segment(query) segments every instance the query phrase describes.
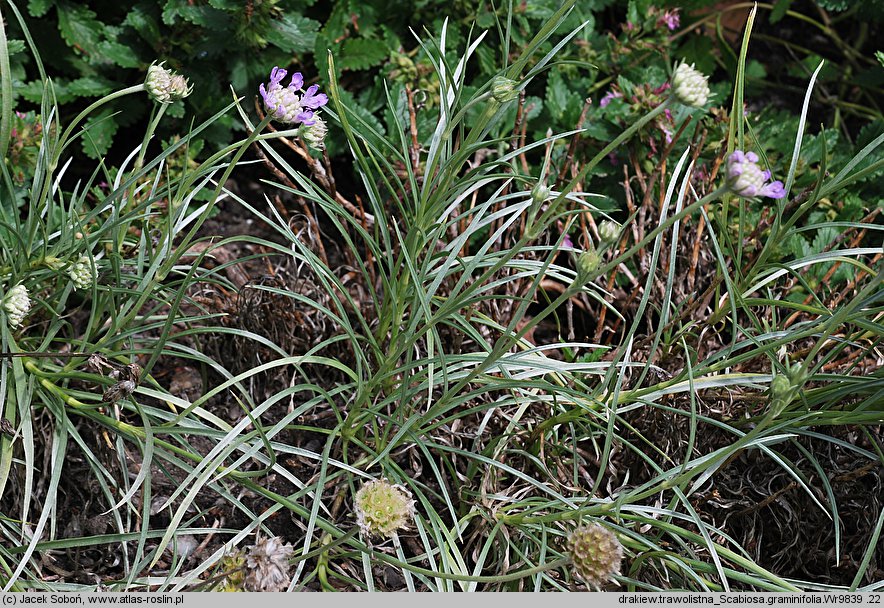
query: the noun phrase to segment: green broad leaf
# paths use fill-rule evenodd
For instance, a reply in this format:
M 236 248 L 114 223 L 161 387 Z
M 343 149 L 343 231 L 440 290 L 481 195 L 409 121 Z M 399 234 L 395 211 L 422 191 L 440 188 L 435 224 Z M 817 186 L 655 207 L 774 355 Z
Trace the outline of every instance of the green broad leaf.
M 7 42 L 7 51 L 10 56 L 12 56 L 25 50 L 25 44 L 23 40 L 15 39 L 9 39 Z
M 781 20 L 789 9 L 791 5 L 791 0 L 777 0 L 770 14 L 769 19 L 770 23 L 773 24 Z
M 83 77 L 71 81 L 67 86 L 66 92 L 71 96 L 80 97 L 100 97 L 112 91 L 114 87 L 113 83 L 107 79 L 96 77 Z
M 222 11 L 206 6 L 189 5 L 179 10 L 179 15 L 185 20 L 191 23 L 205 28 L 216 34 L 222 31 L 231 29 L 232 23 L 231 16 Z M 228 44 L 232 41 L 228 40 Z
M 875 55 L 881 65 L 884 66 L 884 52 L 880 51 L 876 51 Z
M 104 24 L 96 19 L 96 13 L 84 6 L 67 3 L 57 5 L 58 27 L 62 37 L 65 41 L 77 54 L 85 56 L 89 61 L 102 61 L 101 50 L 99 44 L 104 36 Z
M 24 99 L 31 102 L 39 104 L 43 98 L 44 92 L 44 84 L 40 81 L 31 81 L 18 88 L 16 92 Z M 70 81 L 62 79 L 52 80 L 52 85 L 57 102 L 62 105 L 76 99 L 77 96 L 71 94 L 69 87 Z
M 54 4 L 54 0 L 29 0 L 28 2 L 27 9 L 29 14 L 34 17 L 43 17 Z
M 547 84 L 546 97 L 546 105 L 550 113 L 555 120 L 560 120 L 564 115 L 574 94 L 571 90 L 561 74 L 556 71 L 551 71 L 549 77 Z
M 339 61 L 342 69 L 356 70 L 364 70 L 382 63 L 389 57 L 389 49 L 384 45 L 375 40 L 361 39 L 349 39 L 344 42 L 339 58 Z
M 113 111 L 110 109 L 104 109 L 97 114 L 91 117 L 86 121 L 85 130 L 82 136 L 82 148 L 84 153 L 90 158 L 97 159 L 106 154 L 113 142 L 113 138 L 118 128 L 116 121 L 112 117 Z
M 131 47 L 117 42 L 107 40 L 99 43 L 99 48 L 102 55 L 105 59 L 120 67 L 127 68 L 137 68 L 142 64 L 135 55 Z
M 273 22 L 272 26 L 266 33 L 266 38 L 269 43 L 286 52 L 304 52 L 312 49 L 316 40 L 316 34 L 319 28 L 319 23 L 309 18 L 291 15 L 285 15 L 284 17 Z
M 824 227 L 818 229 L 811 246 L 812 254 L 822 253 L 837 237 L 839 233 L 839 229 L 832 227 Z
M 167 0 L 163 8 L 162 15 L 162 22 L 168 25 L 174 25 L 178 20 L 181 15 L 181 11 L 186 9 L 188 6 L 187 0 Z
M 152 46 L 157 46 L 163 37 L 157 17 L 157 15 L 152 14 L 151 6 L 137 5 L 128 12 L 122 24 L 135 30 L 142 39 Z
M 184 103 L 181 99 L 168 105 L 165 112 L 166 116 L 173 118 L 182 118 L 185 114 L 185 108 Z

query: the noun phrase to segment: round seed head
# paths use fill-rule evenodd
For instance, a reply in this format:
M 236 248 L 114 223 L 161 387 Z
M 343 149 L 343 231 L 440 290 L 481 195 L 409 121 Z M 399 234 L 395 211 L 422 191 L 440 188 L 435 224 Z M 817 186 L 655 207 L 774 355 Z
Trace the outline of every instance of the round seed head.
M 290 565 L 288 561 L 294 551 L 293 545 L 284 542 L 279 536 L 258 540 L 255 545 L 249 547 L 246 557 L 246 564 L 248 572 L 244 580 L 244 587 L 247 591 L 260 592 L 275 592 L 287 590 L 291 577 L 289 573 Z
M 614 534 L 602 526 L 596 523 L 582 526 L 574 530 L 569 537 L 567 543 L 567 549 L 572 560 L 575 573 L 589 585 L 598 589 L 613 576 L 620 573 L 620 567 L 623 556 L 622 546 Z
M 407 528 L 410 521 L 414 515 L 414 502 L 404 488 L 398 485 L 393 485 L 385 480 L 374 480 L 366 483 L 355 495 L 355 509 L 357 517 L 357 522 L 363 534 L 369 537 L 374 536 L 391 537 L 399 530 Z

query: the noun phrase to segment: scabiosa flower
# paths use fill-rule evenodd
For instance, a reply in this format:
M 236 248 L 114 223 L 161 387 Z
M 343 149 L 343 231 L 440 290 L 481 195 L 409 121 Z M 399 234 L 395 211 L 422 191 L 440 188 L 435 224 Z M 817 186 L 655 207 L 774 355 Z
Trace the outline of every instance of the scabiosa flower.
M 680 63 L 673 74 L 672 83 L 673 92 L 679 102 L 690 107 L 700 108 L 707 103 L 710 93 L 708 82 L 708 78 L 703 74 L 694 68 L 692 63 L 690 66 L 685 63 Z
M 73 283 L 76 289 L 86 290 L 90 288 L 94 281 L 94 270 L 92 262 L 88 256 L 83 255 L 72 265 L 68 271 L 68 275 Z
M 146 78 L 144 83 L 145 89 L 150 97 L 155 101 L 162 104 L 168 104 L 188 96 L 191 92 L 192 88 L 185 77 L 162 67 L 163 63 L 158 64 L 152 64 L 148 69 Z
M 8 322 L 11 328 L 15 328 L 19 327 L 30 310 L 31 304 L 27 288 L 23 284 L 18 284 L 8 291 L 3 301 L 3 308 L 6 313 Z
M 401 485 L 393 485 L 385 480 L 374 480 L 366 483 L 355 495 L 355 509 L 357 517 L 357 522 L 363 534 L 369 537 L 373 536 L 392 537 L 398 530 L 407 528 L 409 521 L 414 515 L 414 502 L 407 491 Z
M 293 124 L 302 123 L 306 125 L 314 124 L 314 111 L 327 104 L 328 100 L 326 94 L 318 93 L 319 89 L 318 85 L 312 85 L 305 92 L 303 88 L 304 80 L 301 73 L 297 72 L 293 75 L 289 85 L 284 88 L 281 84 L 282 79 L 287 75 L 287 71 L 278 67 L 274 67 L 270 75 L 269 85 L 260 84 L 259 90 L 264 102 L 265 109 L 272 118 L 284 124 Z
M 300 129 L 300 134 L 303 140 L 313 149 L 321 151 L 324 149 L 324 141 L 328 131 L 326 123 L 321 117 L 314 115 L 312 124 L 304 124 Z
M 623 555 L 622 546 L 614 534 L 599 524 L 594 523 L 577 528 L 570 535 L 567 542 L 567 547 L 576 574 L 589 585 L 598 588 L 613 576 L 620 573 L 620 567 Z
M 777 199 L 785 197 L 786 193 L 782 182 L 778 181 L 767 183 L 771 176 L 769 171 L 761 169 L 757 163 L 759 159 L 755 153 L 736 150 L 727 159 L 727 184 L 731 191 L 739 196 L 747 198 L 760 196 Z
M 247 591 L 276 592 L 286 590 L 290 581 L 289 564 L 288 560 L 294 551 L 292 545 L 284 542 L 280 536 L 258 540 L 255 545 L 249 547 L 246 557 L 246 566 L 249 571 L 244 580 L 244 587 Z

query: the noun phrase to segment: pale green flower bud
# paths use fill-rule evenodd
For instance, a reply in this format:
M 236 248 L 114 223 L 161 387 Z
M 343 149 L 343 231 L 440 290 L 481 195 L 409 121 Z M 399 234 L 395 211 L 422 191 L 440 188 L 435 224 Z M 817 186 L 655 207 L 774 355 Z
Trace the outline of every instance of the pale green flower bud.
M 363 534 L 369 537 L 374 536 L 391 537 L 399 530 L 407 528 L 408 524 L 414 515 L 414 502 L 402 486 L 391 484 L 385 480 L 368 481 L 355 495 L 355 509 L 357 517 L 357 522 Z
M 189 86 L 186 78 L 162 67 L 163 63 L 151 65 L 148 70 L 144 85 L 149 96 L 155 101 L 162 104 L 168 104 L 178 100 L 182 99 L 190 94 L 193 88 Z
M 496 76 L 492 81 L 492 86 L 491 90 L 493 99 L 499 103 L 503 104 L 513 100 L 519 96 L 519 91 L 515 88 L 519 85 L 516 81 L 502 76 Z
M 535 206 L 543 203 L 549 198 L 551 191 L 549 187 L 542 181 L 538 181 L 531 192 L 532 201 Z
M 307 143 L 310 148 L 321 151 L 324 150 L 324 141 L 328 131 L 326 123 L 318 116 L 314 115 L 312 124 L 303 124 L 300 128 L 300 134 L 303 140 Z
M 27 289 L 23 284 L 18 284 L 8 291 L 3 301 L 3 308 L 6 313 L 8 322 L 11 328 L 17 328 L 22 324 L 31 307 L 31 303 Z
M 618 236 L 620 231 L 620 227 L 616 222 L 609 220 L 605 220 L 600 223 L 598 227 L 600 239 L 604 242 L 607 243 L 613 242 Z
M 614 576 L 620 573 L 620 568 L 623 557 L 623 550 L 622 546 L 614 534 L 599 524 L 594 523 L 577 528 L 572 532 L 567 541 L 567 549 L 572 561 L 575 573 L 589 585 L 595 588 L 599 588 Z
M 707 103 L 710 93 L 707 77 L 693 67 L 693 63 L 689 66 L 682 62 L 676 69 L 672 79 L 672 90 L 678 101 L 687 106 L 698 108 L 702 107 Z
M 591 248 L 580 253 L 577 259 L 578 280 L 584 284 L 594 278 L 596 272 L 600 265 L 602 258 L 596 250 Z
M 91 288 L 94 282 L 94 268 L 92 262 L 89 257 L 84 255 L 79 258 L 78 261 L 71 265 L 68 274 L 76 289 L 86 290 Z

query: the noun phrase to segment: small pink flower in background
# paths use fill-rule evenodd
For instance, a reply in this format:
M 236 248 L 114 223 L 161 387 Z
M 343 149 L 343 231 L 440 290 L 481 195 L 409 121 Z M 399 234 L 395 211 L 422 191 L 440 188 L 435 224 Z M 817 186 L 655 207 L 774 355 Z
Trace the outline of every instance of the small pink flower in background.
M 670 10 L 666 10 L 658 20 L 658 25 L 662 26 L 664 25 L 671 31 L 673 31 L 679 27 L 680 23 L 680 16 L 677 9 Z
M 569 234 L 565 234 L 562 243 L 562 247 L 569 248 L 574 248 L 574 245 L 572 240 Z
M 603 96 L 599 103 L 600 107 L 605 107 L 610 104 L 613 99 L 618 98 L 622 98 L 623 94 L 618 91 L 611 90 Z

